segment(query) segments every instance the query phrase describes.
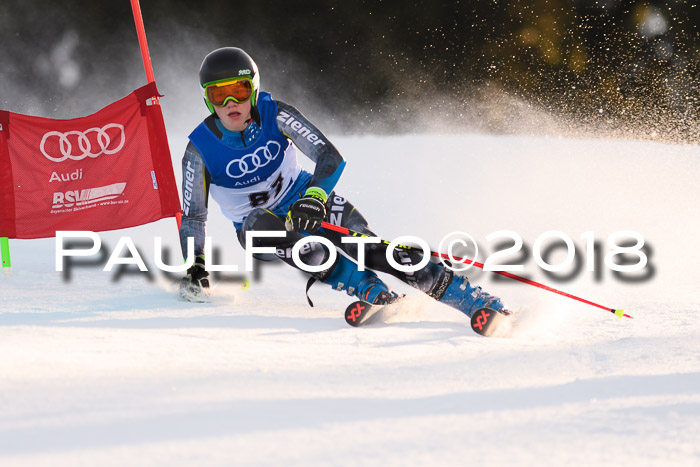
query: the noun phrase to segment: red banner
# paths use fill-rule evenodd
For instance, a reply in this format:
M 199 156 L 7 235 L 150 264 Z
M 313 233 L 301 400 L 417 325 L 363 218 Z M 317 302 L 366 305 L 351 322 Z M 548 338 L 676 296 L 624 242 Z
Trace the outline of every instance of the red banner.
M 147 223 L 180 213 L 180 204 L 160 105 L 149 105 L 151 97 L 159 96 L 155 83 L 150 83 L 88 117 L 66 120 L 47 119 L 0 111 L 0 237 L 23 238 L 54 237 L 57 230 L 78 230 L 101 231 L 125 228 Z

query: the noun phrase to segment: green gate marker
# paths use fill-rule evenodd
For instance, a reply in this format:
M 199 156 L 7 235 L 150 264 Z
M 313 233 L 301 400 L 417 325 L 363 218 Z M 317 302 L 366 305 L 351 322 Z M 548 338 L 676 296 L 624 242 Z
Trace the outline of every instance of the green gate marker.
M 9 245 L 9 241 L 7 237 L 0 237 L 0 255 L 2 259 L 2 268 L 10 268 L 11 266 L 10 254 Z

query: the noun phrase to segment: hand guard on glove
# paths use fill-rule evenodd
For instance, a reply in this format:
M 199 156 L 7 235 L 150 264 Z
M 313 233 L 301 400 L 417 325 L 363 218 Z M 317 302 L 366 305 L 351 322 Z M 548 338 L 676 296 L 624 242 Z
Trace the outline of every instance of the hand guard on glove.
M 195 258 L 195 264 L 187 270 L 188 276 L 192 284 L 196 284 L 200 286 L 205 289 L 208 289 L 210 285 L 208 280 L 209 274 L 205 269 L 205 261 L 203 256 L 199 256 Z
M 292 204 L 286 218 L 285 226 L 288 231 L 296 230 L 297 231 L 302 230 L 313 234 L 320 227 L 322 222 L 325 218 L 326 212 L 325 204 L 327 199 L 326 193 L 321 188 L 312 187 L 308 189 L 303 197 Z

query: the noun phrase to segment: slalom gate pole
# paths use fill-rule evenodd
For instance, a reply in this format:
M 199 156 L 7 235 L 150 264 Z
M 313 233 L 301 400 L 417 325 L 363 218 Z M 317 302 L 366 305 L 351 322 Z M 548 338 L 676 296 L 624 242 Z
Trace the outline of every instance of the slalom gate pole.
M 629 315 L 624 313 L 623 309 L 616 309 L 604 306 L 548 286 L 532 280 L 504 271 L 488 271 L 549 291 L 581 302 L 604 310 L 614 314 L 620 318 L 633 318 Z M 324 221 L 321 225 L 322 228 L 340 233 L 346 235 L 357 237 L 370 237 L 368 235 L 348 229 L 344 227 L 334 225 Z M 450 260 L 450 258 L 447 254 L 431 251 L 431 256 Z M 483 269 L 485 264 L 473 260 L 473 265 Z M 453 259 L 459 262 L 464 262 L 464 258 L 454 256 Z M 399 248 L 411 250 L 413 247 L 401 245 Z M 391 243 L 385 240 L 380 241 L 387 245 Z
M 141 54 L 148 83 L 152 83 L 155 82 L 154 74 L 150 57 L 145 30 L 140 7 L 139 0 L 131 0 L 131 5 L 133 14 L 138 37 Z M 182 213 L 177 213 L 176 218 L 177 226 L 179 231 L 181 224 Z M 158 97 L 152 97 L 152 105 L 159 105 Z
M 9 273 L 11 266 L 10 252 L 9 245 L 9 241 L 8 237 L 0 237 L 0 256 L 2 259 L 2 268 L 5 273 Z
M 144 25 L 140 8 L 139 0 L 131 0 L 131 4 L 137 32 L 142 58 L 148 83 L 151 83 L 155 81 L 145 31 Z M 154 97 L 154 104 L 158 102 L 157 97 Z

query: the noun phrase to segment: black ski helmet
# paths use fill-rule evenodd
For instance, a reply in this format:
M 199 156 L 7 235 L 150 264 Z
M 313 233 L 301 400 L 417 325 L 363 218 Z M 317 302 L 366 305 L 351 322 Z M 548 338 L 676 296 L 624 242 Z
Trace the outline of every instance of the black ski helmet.
M 260 83 L 260 79 L 257 66 L 255 62 L 246 52 L 239 48 L 233 47 L 223 47 L 210 52 L 204 59 L 200 67 L 199 76 L 200 84 L 203 90 L 207 85 L 217 81 L 241 77 L 248 77 L 252 79 L 253 94 L 251 98 L 251 103 L 252 107 L 256 107 Z M 205 94 L 205 102 L 211 113 L 216 113 L 213 107 L 208 101 Z

